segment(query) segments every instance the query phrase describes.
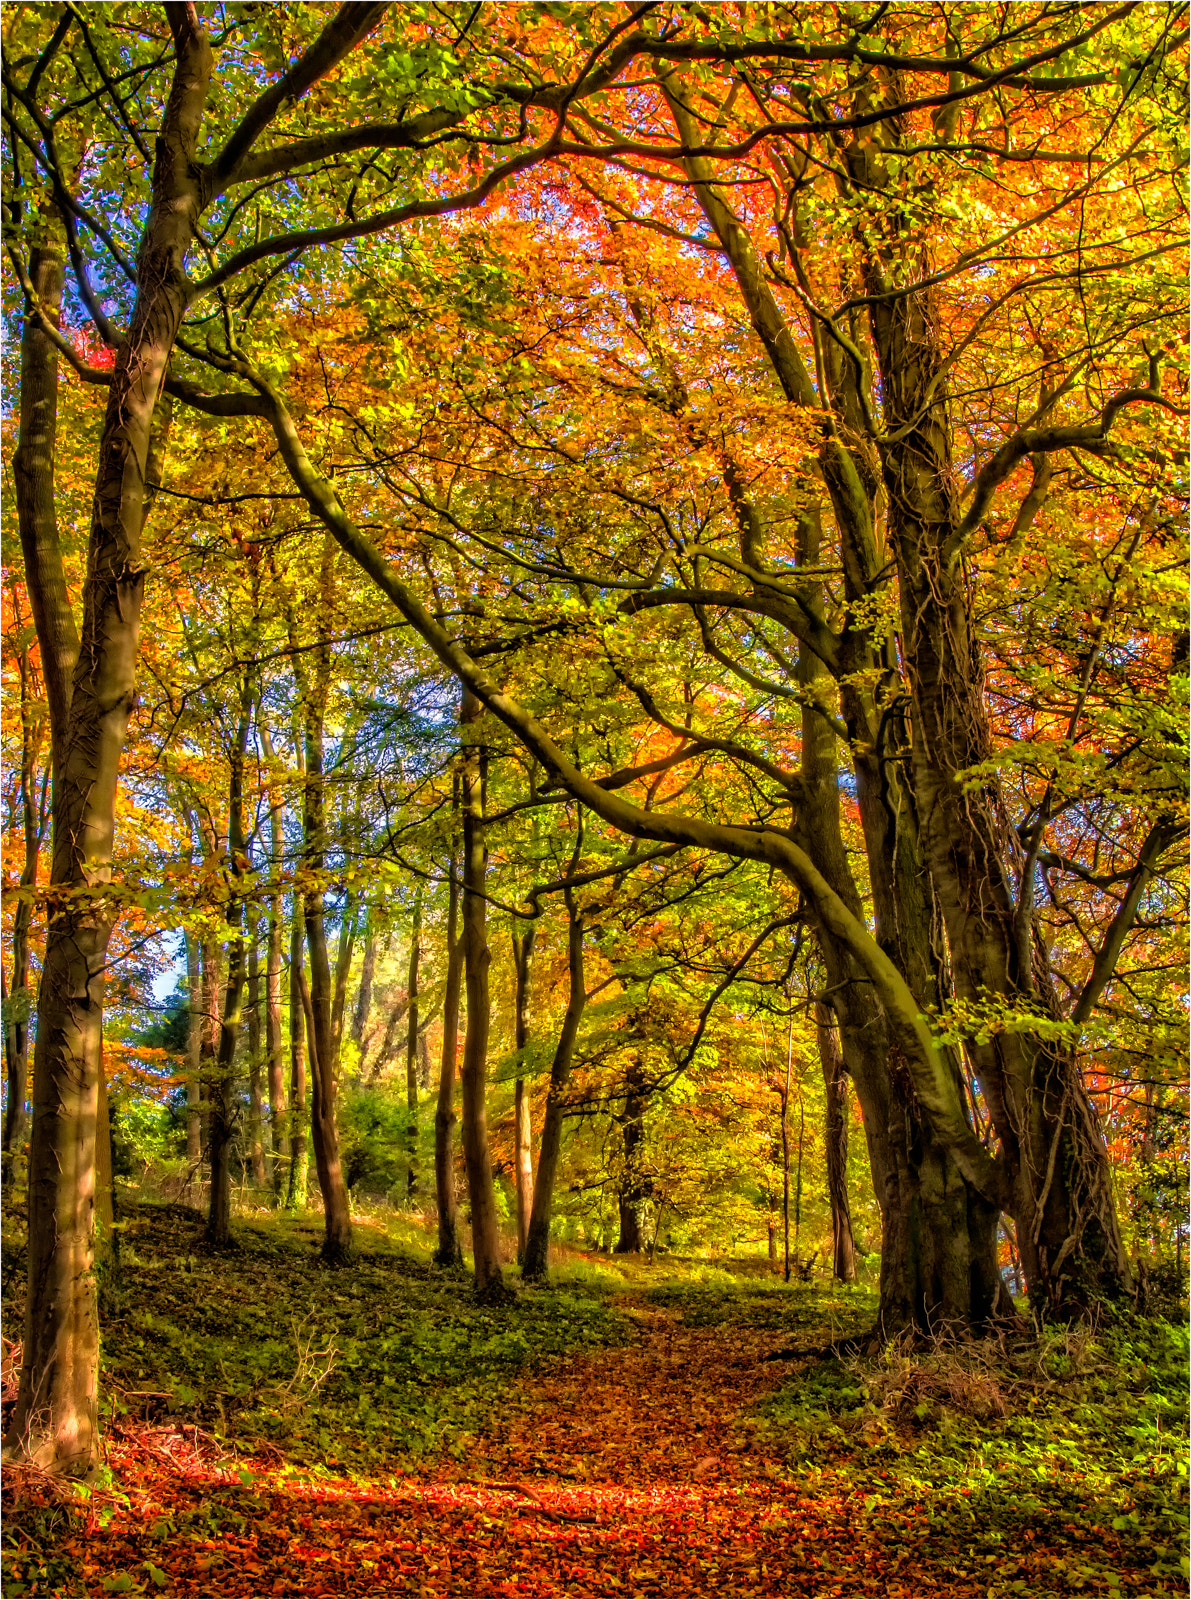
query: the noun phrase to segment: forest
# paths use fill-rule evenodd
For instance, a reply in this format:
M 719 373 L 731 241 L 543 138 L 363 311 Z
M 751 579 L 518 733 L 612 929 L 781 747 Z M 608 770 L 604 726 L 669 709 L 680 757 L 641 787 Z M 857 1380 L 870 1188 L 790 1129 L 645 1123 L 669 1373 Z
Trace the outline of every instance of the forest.
M 1028 0 L 274 3 L 47 0 L 3 8 L 3 300 L 3 1582 L 5 1595 L 1187 1594 L 1188 16 L 1182 5 Z

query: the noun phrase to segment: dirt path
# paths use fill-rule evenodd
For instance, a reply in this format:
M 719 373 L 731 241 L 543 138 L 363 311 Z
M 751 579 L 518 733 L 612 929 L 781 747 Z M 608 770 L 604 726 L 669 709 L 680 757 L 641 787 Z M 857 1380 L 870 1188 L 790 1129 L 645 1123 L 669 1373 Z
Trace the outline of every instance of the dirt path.
M 848 1496 L 810 1488 L 805 1470 L 770 1461 L 749 1444 L 747 1411 L 789 1371 L 789 1362 L 767 1360 L 783 1335 L 734 1327 L 685 1327 L 672 1312 L 631 1307 L 640 1334 L 632 1344 L 562 1359 L 527 1379 L 524 1401 L 510 1405 L 500 1429 L 480 1438 L 469 1458 L 431 1476 L 398 1478 L 382 1486 L 334 1479 L 312 1483 L 212 1462 L 202 1443 L 161 1433 L 156 1471 L 144 1460 L 144 1444 L 113 1442 L 111 1462 L 125 1482 L 135 1473 L 146 1488 L 141 1501 L 94 1530 L 83 1572 L 92 1593 L 441 1596 L 914 1594 L 921 1587 L 898 1574 L 912 1553 L 891 1551 L 879 1574 L 871 1571 L 872 1550 L 858 1547 L 850 1522 Z M 110 1587 L 121 1571 L 134 1580 L 129 1588 Z
M 799 1363 L 767 1359 L 789 1334 L 728 1326 L 687 1327 L 672 1313 L 640 1305 L 629 1308 L 639 1327 L 635 1341 L 560 1360 L 537 1372 L 464 1461 L 383 1483 L 295 1477 L 264 1462 L 228 1462 L 201 1436 L 160 1429 L 113 1437 L 110 1460 L 119 1481 L 142 1485 L 130 1504 L 97 1502 L 79 1568 L 83 1585 L 61 1593 L 235 1596 L 623 1596 L 984 1595 L 1013 1593 L 1013 1572 L 1024 1573 L 1016 1593 L 1072 1593 L 1060 1570 L 1080 1533 L 1051 1523 L 1031 1549 L 1029 1569 L 987 1553 L 973 1526 L 970 1543 L 934 1539 L 928 1507 L 889 1482 L 861 1439 L 846 1456 L 827 1451 L 794 1463 L 782 1459 L 751 1412 Z

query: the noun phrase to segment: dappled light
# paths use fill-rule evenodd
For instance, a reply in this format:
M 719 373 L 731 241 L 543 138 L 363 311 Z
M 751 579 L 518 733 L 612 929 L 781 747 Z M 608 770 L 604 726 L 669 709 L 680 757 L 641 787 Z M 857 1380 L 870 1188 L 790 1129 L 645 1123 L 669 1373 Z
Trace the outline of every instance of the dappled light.
M 3 10 L 3 336 L 0 807 L 3 1588 L 5 1595 L 1173 1595 L 1187 1592 L 1188 1128 L 1188 546 L 1187 13 L 1175 4 L 792 0 L 236 4 L 230 0 L 44 0 Z

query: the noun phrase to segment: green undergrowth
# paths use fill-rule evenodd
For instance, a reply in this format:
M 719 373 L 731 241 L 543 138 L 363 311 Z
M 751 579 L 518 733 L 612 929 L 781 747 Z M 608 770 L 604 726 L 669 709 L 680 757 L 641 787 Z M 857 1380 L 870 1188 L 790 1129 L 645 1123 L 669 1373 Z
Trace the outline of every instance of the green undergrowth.
M 648 1302 L 678 1314 L 687 1327 L 730 1325 L 789 1333 L 791 1350 L 807 1350 L 866 1333 L 876 1324 L 879 1300 L 875 1289 L 819 1282 L 786 1284 L 779 1280 L 736 1275 L 724 1267 L 691 1268 L 685 1276 L 656 1283 L 646 1288 Z
M 519 1377 L 537 1363 L 571 1350 L 615 1343 L 633 1336 L 633 1324 L 603 1295 L 560 1281 L 544 1289 L 520 1290 L 506 1307 L 487 1308 L 476 1303 L 469 1272 L 440 1270 L 430 1260 L 433 1239 L 405 1219 L 356 1226 L 356 1257 L 345 1267 L 329 1269 L 318 1258 L 322 1219 L 275 1217 L 237 1222 L 233 1251 L 213 1254 L 202 1243 L 202 1217 L 183 1206 L 138 1203 L 124 1212 L 118 1282 L 106 1290 L 102 1330 L 101 1408 L 105 1427 L 126 1419 L 197 1426 L 242 1451 L 276 1451 L 292 1464 L 366 1473 L 464 1454 L 469 1437 L 501 1409 L 519 1403 Z
M 972 1571 L 986 1575 L 982 1594 L 1019 1595 L 1039 1592 L 1030 1554 L 1062 1528 L 1065 1557 L 1048 1568 L 1056 1593 L 1174 1595 L 1188 1592 L 1187 1323 L 1126 1316 L 1106 1319 L 1097 1329 L 1046 1328 L 1039 1339 L 1001 1340 L 917 1352 L 895 1341 L 873 1359 L 814 1358 L 801 1365 L 742 1425 L 739 1445 L 782 1457 L 813 1493 L 849 1492 L 861 1528 L 897 1545 L 910 1525 L 926 1514 L 932 1535 L 961 1549 Z

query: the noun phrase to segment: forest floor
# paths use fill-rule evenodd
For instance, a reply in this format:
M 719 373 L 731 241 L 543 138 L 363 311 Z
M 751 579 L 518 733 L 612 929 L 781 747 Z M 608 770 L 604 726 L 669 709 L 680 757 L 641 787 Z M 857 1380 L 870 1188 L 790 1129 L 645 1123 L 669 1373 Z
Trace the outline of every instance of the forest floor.
M 464 1276 L 435 1271 L 413 1226 L 362 1226 L 357 1262 L 334 1273 L 316 1264 L 317 1219 L 244 1221 L 230 1257 L 203 1253 L 198 1215 L 180 1207 L 135 1206 L 126 1216 L 119 1283 L 104 1294 L 104 1467 L 90 1492 L 62 1491 L 22 1469 L 4 1474 L 3 1595 L 393 1596 L 680 1595 L 1179 1595 L 1187 1593 L 1186 1320 L 1131 1319 L 1090 1331 L 1047 1330 L 1040 1339 L 914 1353 L 894 1345 L 868 1360 L 824 1354 L 830 1343 L 873 1325 L 872 1290 L 792 1284 L 709 1265 L 566 1261 L 548 1289 L 523 1291 L 501 1311 L 476 1306 Z M 6 1357 L 20 1304 L 20 1238 L 6 1229 Z

